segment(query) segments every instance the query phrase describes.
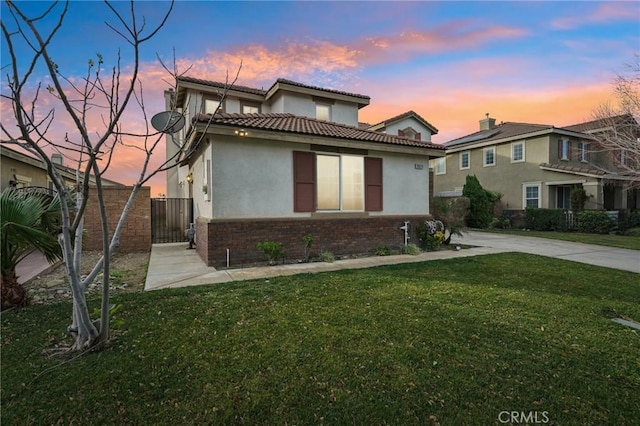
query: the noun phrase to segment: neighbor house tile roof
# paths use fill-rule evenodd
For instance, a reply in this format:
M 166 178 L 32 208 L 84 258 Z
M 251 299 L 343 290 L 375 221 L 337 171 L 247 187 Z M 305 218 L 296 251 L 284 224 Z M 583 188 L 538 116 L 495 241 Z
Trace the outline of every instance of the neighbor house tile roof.
M 434 134 L 438 134 L 438 129 L 418 114 L 412 110 L 408 111 L 393 117 L 384 120 L 374 125 L 369 127 L 387 126 L 391 123 L 402 120 L 409 117 L 413 116 L 424 123 Z
M 208 114 L 199 114 L 194 119 L 201 123 L 212 122 L 210 124 L 236 126 L 245 129 L 254 129 L 319 136 L 358 141 L 371 142 L 444 150 L 442 145 L 425 142 L 403 137 L 390 135 L 378 132 L 365 130 L 341 124 L 299 116 L 288 113 L 260 113 L 252 114 L 230 113 L 219 113 L 212 117 Z
M 490 129 L 480 131 L 449 141 L 444 144 L 447 148 L 469 145 L 476 143 L 495 141 L 535 132 L 554 129 L 552 125 L 511 122 L 504 122 Z
M 555 170 L 569 173 L 578 174 L 600 176 L 606 175 L 606 172 L 602 170 L 590 168 L 582 167 L 575 167 L 561 164 L 541 163 L 540 166 L 542 168 Z
M 581 123 L 564 127 L 564 129 L 570 130 L 578 132 L 591 132 L 604 129 L 609 128 L 615 125 L 633 124 L 637 125 L 634 118 L 629 114 L 621 114 L 623 115 L 614 116 L 607 118 L 603 118 Z

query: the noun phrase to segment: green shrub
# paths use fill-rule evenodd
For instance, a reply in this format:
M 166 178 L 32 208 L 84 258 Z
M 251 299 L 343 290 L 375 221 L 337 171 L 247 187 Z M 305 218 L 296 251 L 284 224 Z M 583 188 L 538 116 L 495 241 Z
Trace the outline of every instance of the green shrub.
M 313 241 L 313 237 L 311 234 L 307 234 L 303 236 L 303 240 L 305 244 L 304 251 L 304 259 L 305 263 L 310 261 L 311 252 L 311 248 Z
M 332 252 L 328 251 L 323 251 L 320 256 L 322 261 L 328 263 L 333 263 L 335 260 L 335 258 Z
M 566 211 L 562 209 L 546 209 L 527 207 L 525 210 L 525 225 L 527 229 L 539 231 L 565 231 L 570 230 L 568 222 L 566 218 Z
M 631 236 L 634 237 L 640 237 L 640 227 L 635 227 L 627 230 L 626 229 L 625 235 Z
M 570 192 L 571 207 L 575 212 L 583 211 L 587 200 L 590 199 L 586 192 L 582 186 L 575 186 Z
M 420 254 L 421 250 L 417 245 L 413 243 L 410 243 L 403 247 L 402 252 L 403 254 L 416 255 Z
M 375 254 L 379 256 L 388 256 L 392 253 L 391 252 L 389 248 L 385 246 L 382 246 L 377 248 Z
M 599 234 L 607 234 L 615 227 L 615 220 L 605 211 L 584 211 L 577 214 L 576 219 L 576 227 L 579 232 Z
M 470 201 L 469 210 L 467 217 L 467 225 L 476 228 L 488 228 L 492 222 L 493 216 L 493 204 L 500 199 L 502 195 L 496 192 L 488 191 L 483 188 L 475 175 L 467 175 L 463 191 L 463 196 L 467 197 Z
M 267 257 L 269 264 L 275 264 L 276 261 L 284 256 L 283 244 L 278 242 L 274 242 L 268 241 L 270 242 L 261 242 L 257 243 L 256 247 L 264 252 Z
M 621 233 L 626 234 L 628 233 L 628 230 L 640 227 L 640 209 L 625 215 L 623 219 L 619 220 L 618 227 Z

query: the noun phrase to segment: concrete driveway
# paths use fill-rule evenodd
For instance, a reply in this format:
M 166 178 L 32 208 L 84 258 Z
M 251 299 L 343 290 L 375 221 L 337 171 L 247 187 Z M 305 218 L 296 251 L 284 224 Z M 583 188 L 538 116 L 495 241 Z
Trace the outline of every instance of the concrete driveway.
M 533 237 L 526 237 L 494 233 L 469 231 L 463 233 L 463 237 L 453 236 L 452 242 L 469 245 L 487 247 L 508 251 L 520 252 L 551 257 L 583 263 L 640 273 L 640 251 L 595 245 Z

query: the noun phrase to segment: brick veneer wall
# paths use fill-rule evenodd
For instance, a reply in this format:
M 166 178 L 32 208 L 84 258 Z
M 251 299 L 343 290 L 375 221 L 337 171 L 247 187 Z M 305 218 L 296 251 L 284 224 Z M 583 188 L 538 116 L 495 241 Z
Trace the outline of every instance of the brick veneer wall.
M 230 266 L 243 266 L 267 261 L 264 253 L 256 248 L 257 242 L 272 241 L 283 243 L 286 262 L 295 262 L 304 258 L 304 247 L 303 236 L 310 233 L 314 239 L 310 256 L 317 259 L 322 251 L 330 251 L 336 256 L 374 254 L 379 247 L 385 246 L 394 251 L 399 252 L 404 244 L 404 233 L 400 228 L 406 219 L 411 222 L 411 238 L 409 242 L 418 243 L 415 231 L 416 226 L 421 222 L 432 217 L 425 216 L 398 216 L 378 217 L 278 219 L 264 220 L 255 219 L 247 220 L 208 220 L 200 218 L 197 221 L 197 251 L 208 266 L 226 267 L 227 248 L 230 252 Z
M 142 187 L 139 191 L 127 218 L 124 228 L 120 237 L 120 245 L 117 250 L 121 252 L 150 251 L 151 247 L 151 216 L 150 187 Z M 96 189 L 91 187 L 88 202 L 85 212 L 85 223 L 84 250 L 102 250 L 102 233 L 99 208 Z M 131 193 L 132 187 L 104 187 L 105 203 L 107 210 L 109 229 L 112 236 L 125 204 Z

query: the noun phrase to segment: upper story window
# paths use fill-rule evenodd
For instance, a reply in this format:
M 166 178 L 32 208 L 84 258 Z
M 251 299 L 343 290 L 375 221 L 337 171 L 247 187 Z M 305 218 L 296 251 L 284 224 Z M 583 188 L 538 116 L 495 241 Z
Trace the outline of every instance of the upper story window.
M 583 162 L 588 162 L 589 160 L 589 152 L 588 147 L 589 149 L 589 144 L 585 142 L 580 142 L 580 161 Z
M 320 120 L 331 121 L 331 106 L 326 104 L 324 104 L 316 103 L 316 119 Z
M 435 173 L 438 175 L 446 174 L 446 157 L 441 157 L 436 159 L 435 169 Z
M 558 150 L 558 159 L 563 160 L 567 161 L 571 159 L 570 141 L 567 139 L 562 139 L 559 141 Z
M 221 103 L 219 99 L 209 98 L 204 98 L 203 103 L 203 113 L 208 114 L 214 114 L 219 109 L 222 113 L 222 108 Z
M 511 162 L 515 163 L 516 162 L 524 162 L 525 160 L 525 147 L 524 142 L 520 141 L 522 142 L 515 142 L 511 144 Z
M 483 151 L 483 165 L 484 167 L 491 166 L 495 166 L 496 164 L 496 147 L 495 146 L 493 147 L 484 148 Z
M 245 104 L 243 103 L 241 107 L 241 112 L 244 114 L 253 114 L 260 113 L 260 107 L 259 105 L 251 104 Z
M 470 167 L 470 151 L 460 152 L 460 169 L 462 170 L 471 168 Z

